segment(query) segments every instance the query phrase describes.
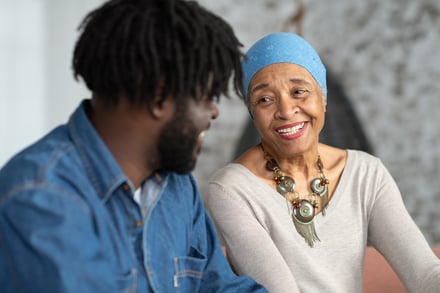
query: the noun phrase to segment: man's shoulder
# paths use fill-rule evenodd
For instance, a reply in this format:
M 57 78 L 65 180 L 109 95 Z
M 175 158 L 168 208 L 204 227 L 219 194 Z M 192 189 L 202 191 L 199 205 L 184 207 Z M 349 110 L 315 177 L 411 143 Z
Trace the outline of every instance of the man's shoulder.
M 0 170 L 0 204 L 5 201 L 7 197 L 21 192 L 25 190 L 42 189 L 49 185 L 53 186 L 62 185 L 62 181 L 67 181 L 79 174 L 84 173 L 84 168 L 79 162 L 79 156 L 75 147 L 71 142 L 63 129 L 59 127 L 55 129 L 39 140 L 21 151 L 12 157 Z
M 185 174 L 181 174 L 173 172 L 164 172 L 166 173 L 161 173 L 162 179 L 167 181 L 166 182 L 165 186 L 167 191 L 168 190 L 173 190 L 177 189 L 181 191 L 181 192 L 190 193 L 196 194 L 198 191 L 198 186 L 194 177 L 193 174 L 189 173 Z

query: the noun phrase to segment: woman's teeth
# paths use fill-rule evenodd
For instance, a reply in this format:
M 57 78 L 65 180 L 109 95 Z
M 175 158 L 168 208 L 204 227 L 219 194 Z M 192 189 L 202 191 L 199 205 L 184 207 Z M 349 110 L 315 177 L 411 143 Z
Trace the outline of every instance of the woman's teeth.
M 295 126 L 294 127 L 281 129 L 277 131 L 278 133 L 291 135 L 296 133 L 304 127 L 305 123 L 303 122 Z

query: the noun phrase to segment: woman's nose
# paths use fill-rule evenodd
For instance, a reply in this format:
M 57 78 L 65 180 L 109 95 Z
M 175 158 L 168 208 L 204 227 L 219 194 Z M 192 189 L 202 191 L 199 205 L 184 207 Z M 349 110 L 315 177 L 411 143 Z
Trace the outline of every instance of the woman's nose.
M 292 115 L 298 112 L 298 105 L 291 98 L 286 96 L 283 96 L 278 99 L 278 103 L 277 108 L 276 117 L 282 119 L 287 119 L 291 118 Z

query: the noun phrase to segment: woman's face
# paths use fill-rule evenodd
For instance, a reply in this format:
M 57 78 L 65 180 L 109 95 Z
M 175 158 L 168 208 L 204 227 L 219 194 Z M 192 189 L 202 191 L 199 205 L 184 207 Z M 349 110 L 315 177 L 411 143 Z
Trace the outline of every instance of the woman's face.
M 325 118 L 326 102 L 319 85 L 307 70 L 300 66 L 289 63 L 271 64 L 257 72 L 251 81 L 249 86 L 250 104 L 250 111 L 253 116 L 255 125 L 258 130 L 267 150 L 278 156 L 288 156 L 300 154 L 309 151 L 314 151 L 318 144 L 319 134 L 323 127 Z

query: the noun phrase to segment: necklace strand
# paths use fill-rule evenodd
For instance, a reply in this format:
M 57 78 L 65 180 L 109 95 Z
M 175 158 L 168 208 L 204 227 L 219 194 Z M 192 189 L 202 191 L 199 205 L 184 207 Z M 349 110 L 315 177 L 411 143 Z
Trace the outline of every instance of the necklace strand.
M 325 216 L 325 210 L 328 205 L 328 190 L 329 180 L 325 177 L 323 164 L 319 154 L 317 156 L 317 162 L 316 162 L 319 172 L 319 177 L 312 180 L 310 185 L 312 192 L 304 198 L 302 198 L 296 188 L 296 184 L 293 178 L 284 174 L 279 167 L 275 159 L 274 159 L 265 151 L 262 142 L 260 145 L 266 160 L 266 169 L 273 172 L 274 177 L 273 178 L 276 184 L 276 190 L 285 198 L 288 205 L 288 211 L 291 216 L 296 229 L 310 247 L 313 247 L 314 243 L 320 240 L 316 233 L 313 222 L 315 215 L 315 211 L 319 206 L 316 199 L 318 198 L 322 207 L 321 210 L 323 216 Z

